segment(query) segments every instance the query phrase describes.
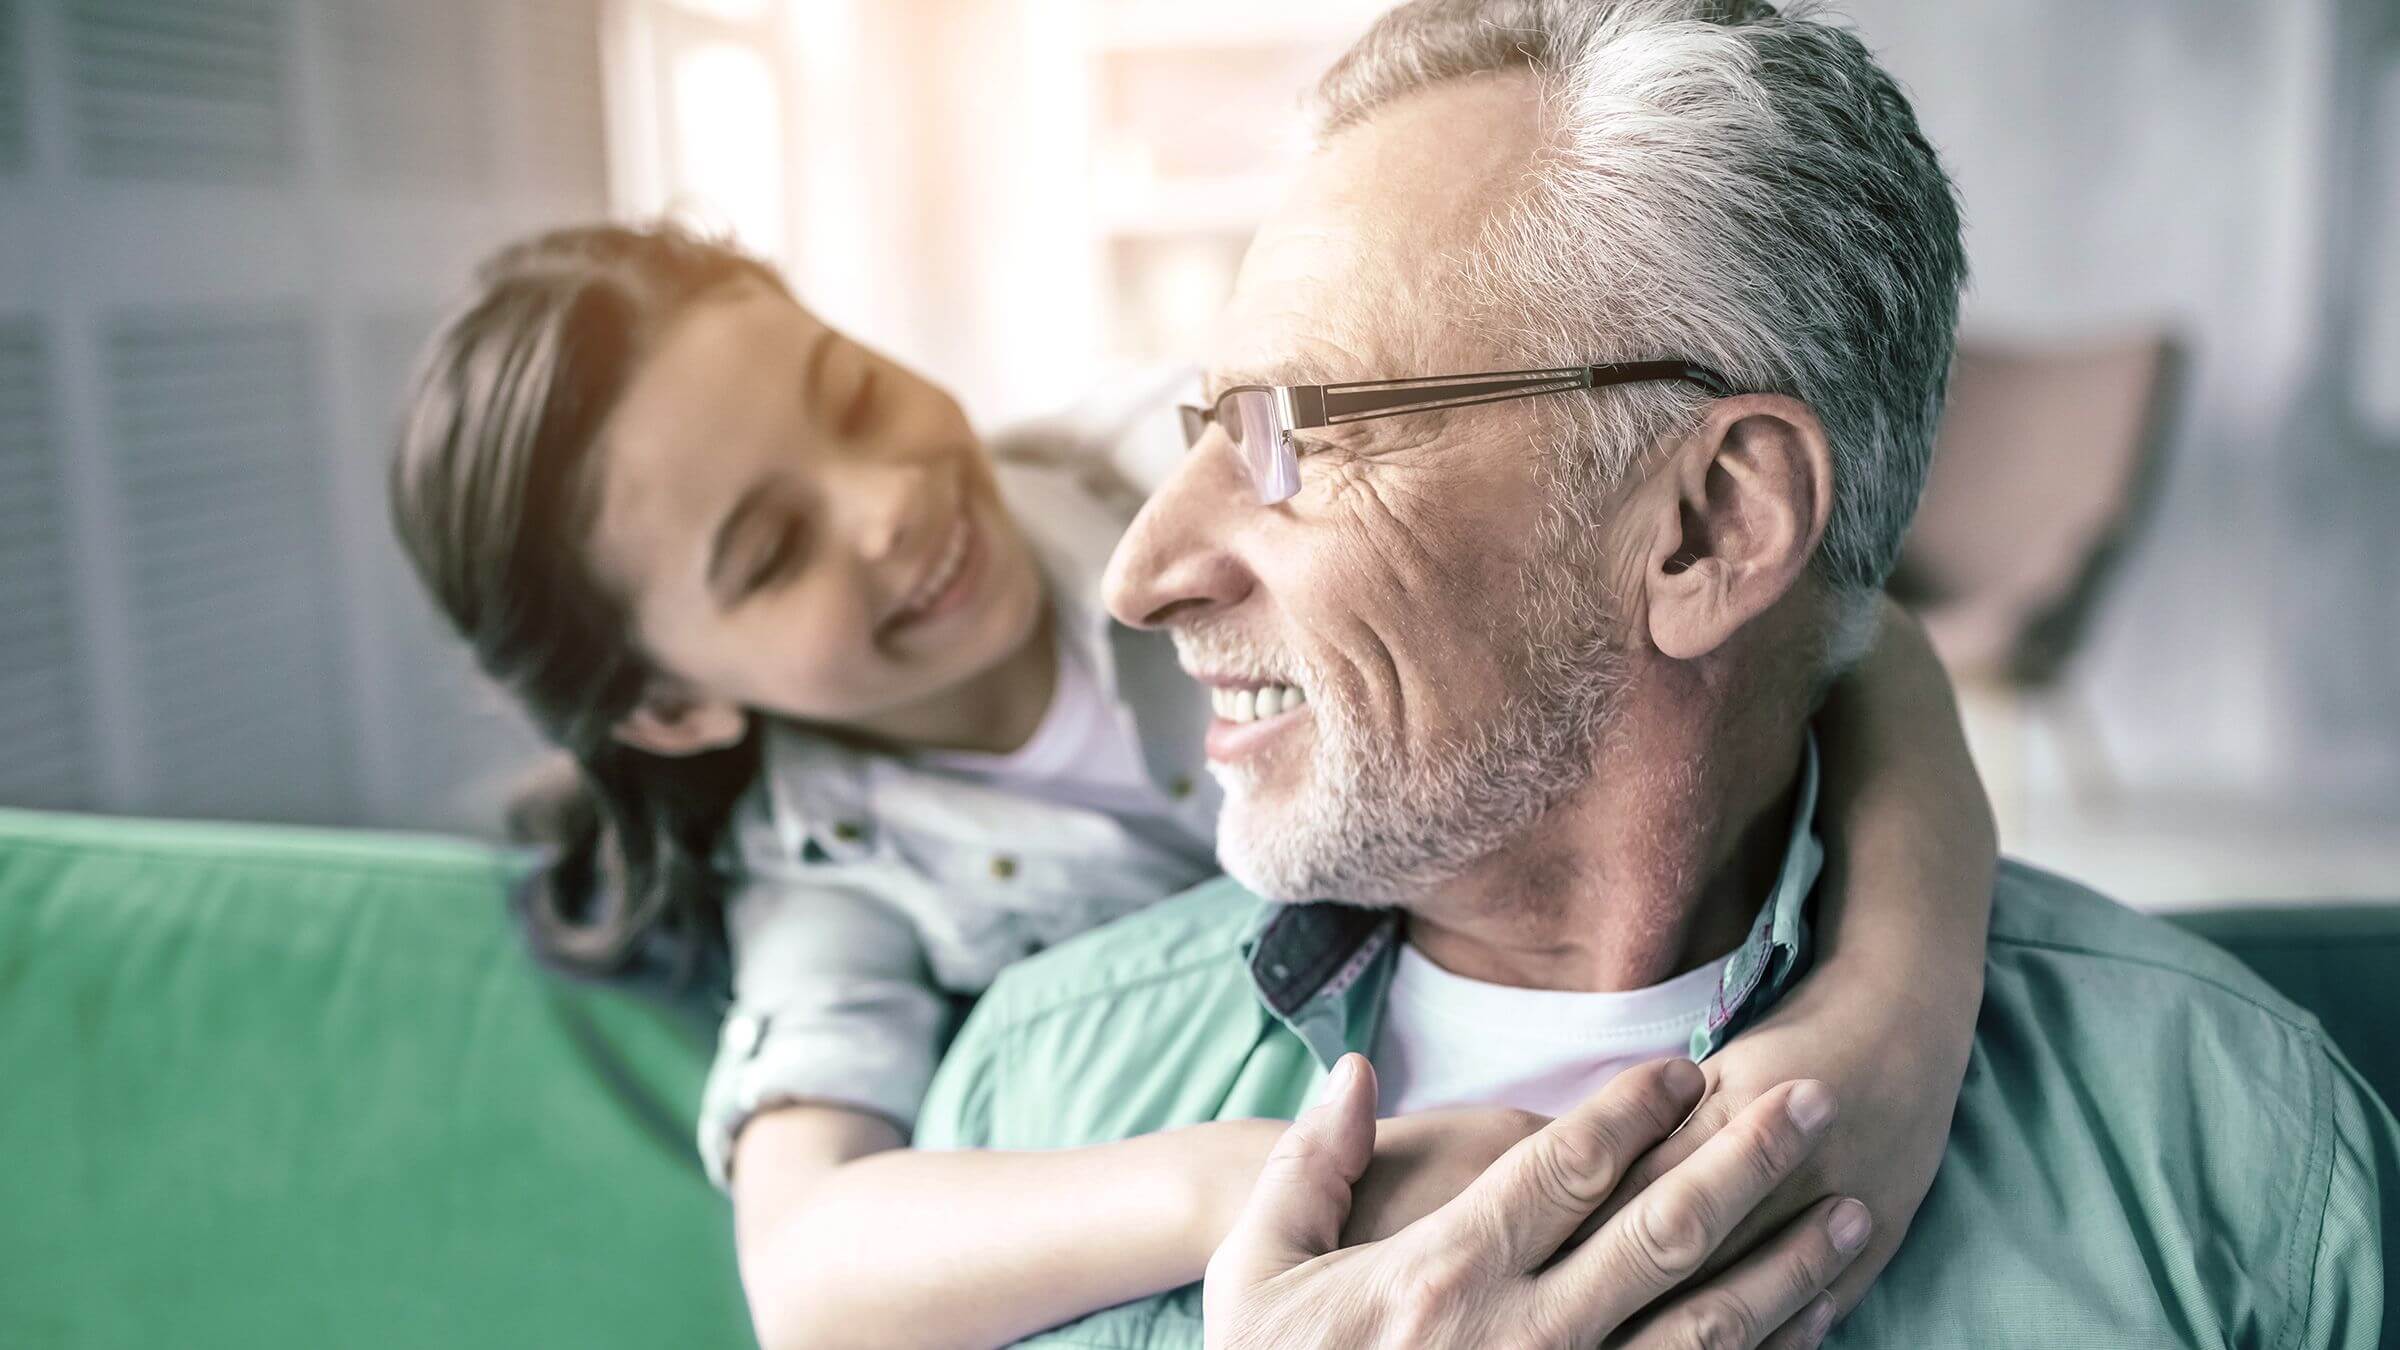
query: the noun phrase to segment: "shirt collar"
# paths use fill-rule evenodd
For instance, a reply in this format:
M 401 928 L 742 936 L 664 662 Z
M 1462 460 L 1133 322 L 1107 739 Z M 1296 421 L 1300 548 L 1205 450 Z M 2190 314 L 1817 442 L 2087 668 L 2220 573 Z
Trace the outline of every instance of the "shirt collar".
M 1399 944 L 1399 913 L 1324 901 L 1294 905 L 1263 902 L 1243 947 L 1253 989 L 1265 1010 L 1302 1040 L 1322 1066 L 1330 1066 L 1341 1054 L 1372 1045 Z M 1823 850 L 1814 825 L 1819 796 L 1819 761 L 1812 731 L 1806 738 L 1786 852 L 1775 884 L 1740 947 L 1731 955 L 1708 1013 L 1690 1037 L 1690 1056 L 1702 1060 L 1772 1007 L 1806 968 L 1809 937 L 1807 905 L 1823 866 Z

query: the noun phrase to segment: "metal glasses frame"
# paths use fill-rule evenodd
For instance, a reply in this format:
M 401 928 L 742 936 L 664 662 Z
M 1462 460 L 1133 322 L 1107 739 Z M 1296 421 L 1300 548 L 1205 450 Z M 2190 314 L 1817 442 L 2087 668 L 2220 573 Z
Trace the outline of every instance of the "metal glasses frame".
M 1196 448 L 1211 425 L 1223 427 L 1239 452 L 1263 504 L 1287 500 L 1298 492 L 1297 453 L 1292 437 L 1297 430 L 1332 427 L 1380 418 L 1650 381 L 1677 381 L 1695 384 L 1713 397 L 1729 397 L 1737 392 L 1732 383 L 1710 368 L 1683 360 L 1664 359 L 1542 369 L 1310 385 L 1237 385 L 1224 390 L 1209 407 L 1180 406 L 1187 448 Z M 1247 443 L 1251 431 L 1263 432 L 1273 443 L 1257 447 Z

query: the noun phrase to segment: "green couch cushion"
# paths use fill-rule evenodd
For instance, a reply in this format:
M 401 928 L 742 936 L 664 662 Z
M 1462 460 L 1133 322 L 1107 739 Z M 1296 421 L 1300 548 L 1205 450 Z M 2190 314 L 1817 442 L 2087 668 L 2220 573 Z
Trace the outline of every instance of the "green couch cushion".
M 444 841 L 265 828 L 135 822 L 0 811 L 0 1062 L 7 1070 L 0 1149 L 0 1343 L 34 1346 L 711 1346 L 748 1344 L 724 1201 L 700 1176 L 687 1133 L 707 1054 L 706 1026 L 666 1008 L 552 978 L 534 969 L 505 915 L 504 895 L 522 863 L 494 850 Z

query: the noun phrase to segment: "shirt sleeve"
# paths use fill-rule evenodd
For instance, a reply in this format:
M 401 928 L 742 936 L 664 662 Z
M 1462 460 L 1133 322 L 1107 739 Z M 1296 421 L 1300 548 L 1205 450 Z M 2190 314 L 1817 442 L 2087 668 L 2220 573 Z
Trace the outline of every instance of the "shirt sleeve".
M 2278 1343 L 2315 1350 L 2375 1350 L 2389 1344 L 2385 1330 L 2400 1331 L 2400 1264 L 2393 1261 L 2392 1247 L 2400 1238 L 2400 1129 L 2390 1111 L 2336 1051 L 2330 1115 L 2331 1152 L 2324 1206 L 2314 1251 L 2301 1338 Z
M 699 1150 L 708 1174 L 719 1187 L 728 1186 L 734 1138 L 763 1109 L 802 1100 L 845 1106 L 887 1117 L 907 1133 L 913 1127 L 950 1021 L 950 1004 L 931 976 L 921 941 L 910 921 L 893 907 L 853 887 L 794 878 L 755 875 L 739 887 L 728 910 L 735 992 L 705 1088 L 698 1126 Z

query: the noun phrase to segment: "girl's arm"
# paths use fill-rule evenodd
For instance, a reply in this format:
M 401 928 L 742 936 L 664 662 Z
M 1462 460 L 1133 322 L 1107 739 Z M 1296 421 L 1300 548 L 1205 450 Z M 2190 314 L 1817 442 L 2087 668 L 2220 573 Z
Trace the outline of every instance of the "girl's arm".
M 1876 648 L 1832 690 L 1816 722 L 1824 772 L 1818 824 L 1827 854 L 1815 915 L 1816 963 L 1771 1013 L 1706 1061 L 1711 1094 L 1684 1129 L 1657 1149 L 1619 1194 L 1634 1193 L 1775 1084 L 1803 1076 L 1823 1080 L 1842 1104 L 1841 1116 L 1808 1170 L 1750 1218 L 1722 1250 L 1737 1255 L 1824 1194 L 1852 1194 L 1868 1205 L 1874 1226 L 1869 1245 L 1831 1290 L 1842 1309 L 1852 1308 L 1897 1249 L 1942 1159 L 1980 1008 L 1997 850 L 1994 818 L 1968 754 L 1949 682 L 1915 620 L 1886 600 Z
M 1097 1309 L 1178 1287 L 1198 1279 L 1281 1130 L 1282 1121 L 1220 1121 L 1093 1147 L 1034 1152 L 908 1150 L 894 1124 L 870 1114 L 827 1105 L 799 1105 L 764 1113 L 748 1123 L 736 1145 L 732 1182 L 741 1276 L 763 1350 L 805 1346 L 987 1346 L 1003 1344 Z

